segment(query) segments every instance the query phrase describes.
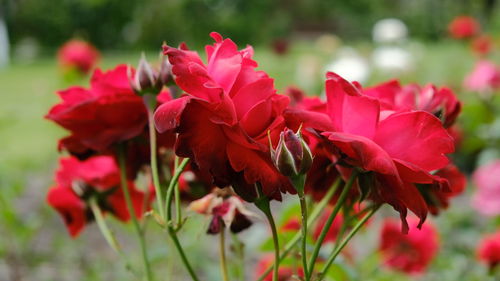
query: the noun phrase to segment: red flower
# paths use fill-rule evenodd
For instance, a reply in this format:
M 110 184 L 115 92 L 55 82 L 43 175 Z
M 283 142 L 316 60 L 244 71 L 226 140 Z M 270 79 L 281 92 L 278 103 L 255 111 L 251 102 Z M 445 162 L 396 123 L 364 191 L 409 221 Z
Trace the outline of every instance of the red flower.
M 465 175 L 460 172 L 457 167 L 451 164 L 442 169 L 441 169 L 434 174 L 449 181 L 449 190 L 444 190 L 440 189 L 436 186 L 428 185 L 430 186 L 424 186 L 420 189 L 427 203 L 429 210 L 432 214 L 437 215 L 440 208 L 446 209 L 449 205 L 449 200 L 454 197 L 460 195 L 465 189 L 467 182 Z
M 490 235 L 485 236 L 480 242 L 477 252 L 478 258 L 487 264 L 492 270 L 496 265 L 500 264 L 500 230 L 495 233 Z
M 295 270 L 291 266 L 281 263 L 279 269 L 278 281 L 286 281 L 299 280 L 296 276 L 304 277 L 303 269 L 299 268 Z M 256 272 L 255 270 L 256 275 L 255 277 L 256 279 L 260 277 L 264 273 L 268 267 L 272 266 L 274 261 L 274 256 L 271 254 L 265 254 L 260 260 L 257 265 Z M 273 281 L 272 271 L 262 280 L 265 281 Z
M 414 218 L 408 218 L 411 229 L 408 234 L 401 234 L 397 221 L 388 219 L 384 221 L 381 233 L 380 250 L 384 264 L 391 268 L 406 272 L 407 273 L 414 274 L 423 272 L 435 256 L 438 250 L 439 245 L 438 240 L 438 234 L 433 225 L 429 223 L 424 224 L 421 229 L 417 229 L 418 219 Z
M 424 111 L 413 111 L 392 113 L 385 116 L 381 110 L 381 101 L 362 94 L 358 86 L 354 86 L 334 73 L 328 73 L 326 87 L 329 123 L 322 117 L 317 119 L 318 113 L 310 114 L 304 110 L 298 114 L 302 119 L 305 127 L 311 127 L 319 131 L 334 145 L 338 152 L 335 158 L 339 164 L 361 168 L 364 172 L 372 176 L 370 197 L 373 201 L 390 203 L 400 213 L 403 221 L 403 231 L 407 230 L 405 219 L 408 208 L 420 217 L 422 224 L 426 217 L 428 210 L 427 205 L 415 184 L 434 184 L 445 190 L 447 189 L 447 181 L 437 176 L 431 175 L 430 172 L 445 167 L 449 161 L 445 154 L 453 152 L 454 148 L 452 139 L 443 127 L 439 119 Z
M 293 216 L 289 218 L 288 218 L 279 229 L 280 232 L 295 232 L 300 230 L 301 228 L 301 219 L 297 216 Z
M 124 195 L 120 186 L 119 171 L 113 158 L 109 156 L 96 156 L 84 161 L 80 161 L 74 157 L 60 158 L 60 166 L 56 173 L 56 185 L 49 190 L 47 197 L 48 203 L 61 214 L 71 236 L 76 237 L 83 229 L 85 225 L 93 220 L 93 216 L 87 201 L 94 196 L 99 206 L 103 211 L 111 213 L 121 221 L 127 221 L 131 218 L 126 205 Z M 132 181 L 128 185 L 136 214 L 139 219 L 144 212 L 144 193 L 136 189 Z
M 396 112 L 401 112 L 415 110 L 420 110 L 428 112 L 434 115 L 442 120 L 445 127 L 452 126 L 461 110 L 461 104 L 451 89 L 444 87 L 438 90 L 434 85 L 430 84 L 422 88 L 416 84 L 410 84 L 402 87 L 397 80 L 392 80 L 370 88 L 363 89 L 364 94 L 375 98 L 379 100 L 383 111 L 382 118 Z
M 482 35 L 473 39 L 471 43 L 471 48 L 474 53 L 480 56 L 484 56 L 490 53 L 493 47 L 493 42 L 491 37 L 487 35 Z
M 71 69 L 75 69 L 81 73 L 86 74 L 92 69 L 93 69 L 99 59 L 100 55 L 98 51 L 95 47 L 88 43 L 84 41 L 78 40 L 70 40 L 61 47 L 58 52 L 58 61 L 60 66 L 65 70 Z
M 480 30 L 480 26 L 478 22 L 473 17 L 467 16 L 458 16 L 452 20 L 448 26 L 449 35 L 456 39 L 464 39 L 472 37 L 477 34 Z
M 62 102 L 52 107 L 46 117 L 63 127 L 71 132 L 70 136 L 62 140 L 61 144 L 66 148 L 74 148 L 80 152 L 85 148 L 98 151 L 104 151 L 112 145 L 135 137 L 143 132 L 147 123 L 147 110 L 141 98 L 134 93 L 130 87 L 127 75 L 127 66 L 119 65 L 114 69 L 104 73 L 100 70 L 95 71 L 91 80 L 90 90 L 80 87 L 72 87 L 66 90 L 58 92 Z
M 477 188 L 473 198 L 473 207 L 482 214 L 488 216 L 495 216 L 500 215 L 500 159 L 491 162 L 478 168 L 473 175 L 473 181 Z
M 253 51 L 251 47 L 238 51 L 235 43 L 229 39 L 223 39 L 218 33 L 211 33 L 217 43 L 206 47 L 208 63 L 204 64 L 196 52 L 190 51 L 183 45 L 180 49 L 164 46 L 164 53 L 169 56 L 176 83 L 187 94 L 177 99 L 166 103 L 159 107 L 155 114 L 156 128 L 161 132 L 175 128 L 178 133 L 176 145 L 176 154 L 181 157 L 190 157 L 201 170 L 210 172 L 216 185 L 222 187 L 232 184 L 238 194 L 247 200 L 251 200 L 256 196 L 254 183 L 260 183 L 265 194 L 276 199 L 282 198 L 280 192 L 294 192 L 289 180 L 278 172 L 271 160 L 269 148 L 268 131 L 275 146 L 279 135 L 284 127 L 284 119 L 282 113 L 289 101 L 288 97 L 276 95 L 272 80 L 263 72 L 253 70 L 258 65 L 252 58 Z

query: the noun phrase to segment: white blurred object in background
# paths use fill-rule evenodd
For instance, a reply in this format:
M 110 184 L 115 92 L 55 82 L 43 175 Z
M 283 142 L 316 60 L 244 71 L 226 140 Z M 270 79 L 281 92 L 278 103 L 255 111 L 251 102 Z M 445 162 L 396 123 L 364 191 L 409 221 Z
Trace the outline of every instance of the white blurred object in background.
M 393 18 L 388 18 L 380 20 L 374 25 L 372 33 L 373 39 L 376 43 L 387 43 L 398 42 L 406 40 L 408 34 L 408 30 L 405 24 L 401 20 Z
M 372 55 L 372 61 L 375 67 L 382 70 L 390 72 L 398 72 L 402 71 L 405 72 L 413 69 L 414 61 L 412 54 L 408 51 L 400 47 L 392 46 L 383 46 L 375 49 Z
M 353 49 L 349 47 L 345 47 L 340 49 L 335 59 L 325 67 L 325 70 L 337 73 L 344 78 L 350 81 L 357 81 L 361 83 L 365 82 L 369 77 L 370 73 L 370 69 L 368 64 L 365 58 L 360 55 Z
M 414 57 L 404 46 L 408 36 L 408 30 L 405 24 L 400 19 L 389 18 L 378 21 L 374 26 L 372 34 L 374 42 L 378 45 L 372 55 L 372 63 L 376 69 L 391 74 L 397 74 L 411 71 L 414 67 Z
M 9 56 L 10 48 L 8 34 L 7 27 L 5 23 L 4 18 L 0 16 L 0 68 L 2 68 L 8 66 L 9 62 Z

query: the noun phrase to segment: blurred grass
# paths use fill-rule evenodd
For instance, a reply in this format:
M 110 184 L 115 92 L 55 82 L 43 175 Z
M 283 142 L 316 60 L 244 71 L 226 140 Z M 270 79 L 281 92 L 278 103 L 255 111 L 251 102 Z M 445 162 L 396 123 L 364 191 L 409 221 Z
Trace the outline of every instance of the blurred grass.
M 45 204 L 45 194 L 51 184 L 58 155 L 56 148 L 57 139 L 64 135 L 65 131 L 43 118 L 51 106 L 59 100 L 55 91 L 70 86 L 63 81 L 53 58 L 44 58 L 30 64 L 16 63 L 6 69 L 0 70 L 0 168 L 0 237 L 0 271 L 0 280 L 7 280 L 13 276 L 21 276 L 19 280 L 131 280 L 114 253 L 107 249 L 95 226 L 89 227 L 81 237 L 75 240 L 70 239 L 59 216 Z M 254 53 L 260 67 L 275 79 L 277 88 L 281 90 L 288 85 L 303 86 L 308 93 L 321 94 L 324 77 L 323 66 L 333 59 L 335 53 L 320 51 L 310 41 L 294 42 L 289 54 L 279 56 L 265 48 L 257 48 Z M 466 46 L 456 42 L 444 41 L 439 43 L 413 44 L 407 47 L 416 54 L 416 66 L 413 72 L 399 75 L 403 82 L 411 82 L 444 84 L 459 89 L 464 75 L 472 68 L 474 60 Z M 207 223 L 201 218 L 191 218 L 185 231 L 191 235 L 183 238 L 190 255 L 203 257 L 194 260 L 195 266 L 201 269 L 207 280 L 218 280 L 217 257 L 212 246 L 216 243 L 213 237 L 204 237 L 204 230 L 198 227 Z M 175 276 L 184 276 L 176 257 L 176 253 L 171 253 L 162 233 L 151 222 L 151 256 L 164 276 L 169 276 L 169 270 L 175 271 Z M 470 212 L 463 216 L 459 205 L 442 216 L 446 235 L 454 234 L 453 228 L 456 224 L 469 223 L 473 216 Z M 110 53 L 103 55 L 102 68 L 107 70 L 118 63 L 137 64 L 140 53 Z M 299 70 L 304 62 L 313 59 L 319 67 L 313 83 L 304 83 Z M 118 230 L 127 250 L 134 251 L 136 243 L 126 226 L 113 222 L 112 227 Z M 367 85 L 393 78 L 394 75 L 374 72 Z M 373 46 L 362 42 L 354 45 L 368 59 Z M 391 275 L 379 274 L 365 277 L 370 280 L 405 280 Z M 479 231 L 474 232 L 466 237 L 458 236 L 461 241 L 474 237 L 468 246 L 475 244 Z M 436 264 L 453 269 L 444 255 Z M 154 61 L 158 54 L 154 52 L 148 52 L 148 59 Z M 430 274 L 428 280 L 442 280 L 437 276 Z M 454 257 L 463 263 L 464 256 Z M 88 81 L 82 80 L 80 85 L 87 85 Z M 133 255 L 134 262 L 139 255 Z M 3 276 L 7 271 L 10 277 Z

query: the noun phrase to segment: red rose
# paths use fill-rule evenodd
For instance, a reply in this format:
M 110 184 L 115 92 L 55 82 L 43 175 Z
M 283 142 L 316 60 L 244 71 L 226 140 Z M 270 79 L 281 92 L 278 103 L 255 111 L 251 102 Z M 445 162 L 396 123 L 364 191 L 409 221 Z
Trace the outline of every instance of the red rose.
M 487 35 L 482 35 L 473 39 L 471 43 L 471 48 L 474 53 L 480 56 L 484 56 L 488 54 L 492 51 L 493 45 L 493 41 L 491 37 Z
M 464 39 L 472 37 L 477 34 L 480 30 L 480 26 L 478 22 L 472 17 L 468 16 L 458 16 L 452 20 L 448 26 L 448 29 L 450 36 L 456 39 Z
M 78 40 L 70 40 L 63 45 L 59 50 L 57 55 L 59 64 L 64 70 L 75 69 L 81 73 L 86 74 L 92 69 L 94 68 L 96 64 L 99 59 L 100 55 L 98 51 L 95 47 L 88 43 L 84 41 Z
M 415 111 L 399 112 L 386 114 L 381 110 L 383 101 L 364 95 L 359 85 L 353 85 L 334 73 L 328 73 L 326 83 L 327 103 L 328 114 L 321 116 L 316 112 L 299 111 L 295 117 L 299 116 L 306 128 L 311 127 L 322 133 L 338 151 L 332 161 L 342 165 L 361 168 L 365 175 L 372 175 L 370 196 L 373 201 L 390 203 L 400 213 L 403 221 L 403 230 L 408 230 L 404 220 L 408 208 L 420 217 L 422 224 L 425 219 L 428 211 L 427 205 L 415 184 L 433 184 L 444 190 L 448 188 L 446 180 L 429 173 L 445 167 L 449 161 L 445 154 L 453 152 L 454 148 L 452 139 L 435 116 L 423 111 Z M 347 175 L 351 173 L 340 170 L 342 175 Z M 295 115 L 292 110 L 286 115 Z
M 411 228 L 407 235 L 401 232 L 397 221 L 389 219 L 385 220 L 382 228 L 379 248 L 384 264 L 391 268 L 399 270 L 408 273 L 414 274 L 423 272 L 435 256 L 438 250 L 438 234 L 433 225 L 429 223 L 424 224 L 421 229 L 417 229 L 418 219 L 414 218 L 408 218 L 409 224 Z
M 239 195 L 248 200 L 255 198 L 255 183 L 259 183 L 267 196 L 277 199 L 281 198 L 280 192 L 294 192 L 292 185 L 286 177 L 280 174 L 273 164 L 270 155 L 268 133 L 276 146 L 279 134 L 284 129 L 284 119 L 282 114 L 289 101 L 288 97 L 277 95 L 271 78 L 261 71 L 254 71 L 257 64 L 252 58 L 253 52 L 251 47 L 238 51 L 236 44 L 229 39 L 223 39 L 218 33 L 211 33 L 216 43 L 206 47 L 208 64 L 203 63 L 197 53 L 189 50 L 184 46 L 178 49 L 167 46 L 164 47 L 164 52 L 169 58 L 176 83 L 186 94 L 159 107 L 155 114 L 155 123 L 160 132 L 175 128 L 178 134 L 176 145 L 176 155 L 191 158 L 200 170 L 210 172 L 216 185 L 222 187 L 232 184 Z
M 395 112 L 401 112 L 413 110 L 420 110 L 428 112 L 434 115 L 442 120 L 445 127 L 452 126 L 461 110 L 461 104 L 451 89 L 444 87 L 440 89 L 431 84 L 421 88 L 418 84 L 410 84 L 402 87 L 397 80 L 392 80 L 370 88 L 363 89 L 363 94 L 378 99 L 381 104 L 381 108 L 383 112 L 381 117 L 383 118 Z
M 71 236 L 76 237 L 83 229 L 85 225 L 94 219 L 87 201 L 91 198 L 94 197 L 102 211 L 111 213 L 121 221 L 128 221 L 130 217 L 122 190 L 120 187 L 119 171 L 113 158 L 109 156 L 95 156 L 84 161 L 80 161 L 74 157 L 60 158 L 60 166 L 56 173 L 56 185 L 50 189 L 47 195 L 47 200 L 49 204 L 60 213 L 63 218 Z M 132 181 L 128 185 L 136 214 L 140 218 L 144 212 L 144 193 L 136 189 Z
M 477 252 L 478 258 L 482 261 L 486 263 L 492 270 L 496 265 L 500 264 L 500 230 L 495 233 L 490 235 L 485 236 L 480 242 Z
M 449 181 L 449 190 L 443 190 L 435 186 L 430 185 L 420 188 L 428 205 L 429 210 L 432 214 L 436 215 L 439 213 L 439 209 L 446 209 L 449 205 L 449 200 L 454 197 L 460 195 L 465 189 L 467 182 L 465 175 L 461 173 L 457 167 L 452 164 L 449 165 L 442 169 L 441 169 L 434 173 L 435 175 L 445 179 Z
M 142 99 L 134 93 L 130 87 L 127 75 L 127 66 L 119 65 L 114 69 L 104 73 L 98 69 L 93 74 L 90 88 L 74 87 L 58 92 L 62 102 L 52 107 L 46 117 L 63 127 L 71 132 L 71 136 L 62 140 L 60 144 L 69 149 L 74 149 L 78 152 L 86 151 L 84 148 L 97 151 L 104 151 L 112 145 L 136 137 L 143 132 L 147 124 L 147 111 Z

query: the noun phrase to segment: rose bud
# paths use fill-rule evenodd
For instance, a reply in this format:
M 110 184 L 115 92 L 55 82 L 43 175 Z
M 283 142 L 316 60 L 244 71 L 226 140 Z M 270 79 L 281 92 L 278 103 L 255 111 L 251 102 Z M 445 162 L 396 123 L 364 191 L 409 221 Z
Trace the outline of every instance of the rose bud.
M 128 74 L 130 84 L 134 91 L 139 95 L 151 94 L 155 95 L 159 93 L 161 89 L 162 85 L 159 81 L 158 74 L 147 61 L 143 52 L 134 76 L 130 68 Z
M 271 148 L 273 160 L 275 165 L 282 174 L 289 177 L 293 177 L 298 175 L 305 174 L 310 169 L 312 162 L 312 155 L 310 149 L 303 139 L 300 133 L 300 130 L 296 133 L 289 129 L 285 129 L 280 135 L 278 146 L 274 152 Z

